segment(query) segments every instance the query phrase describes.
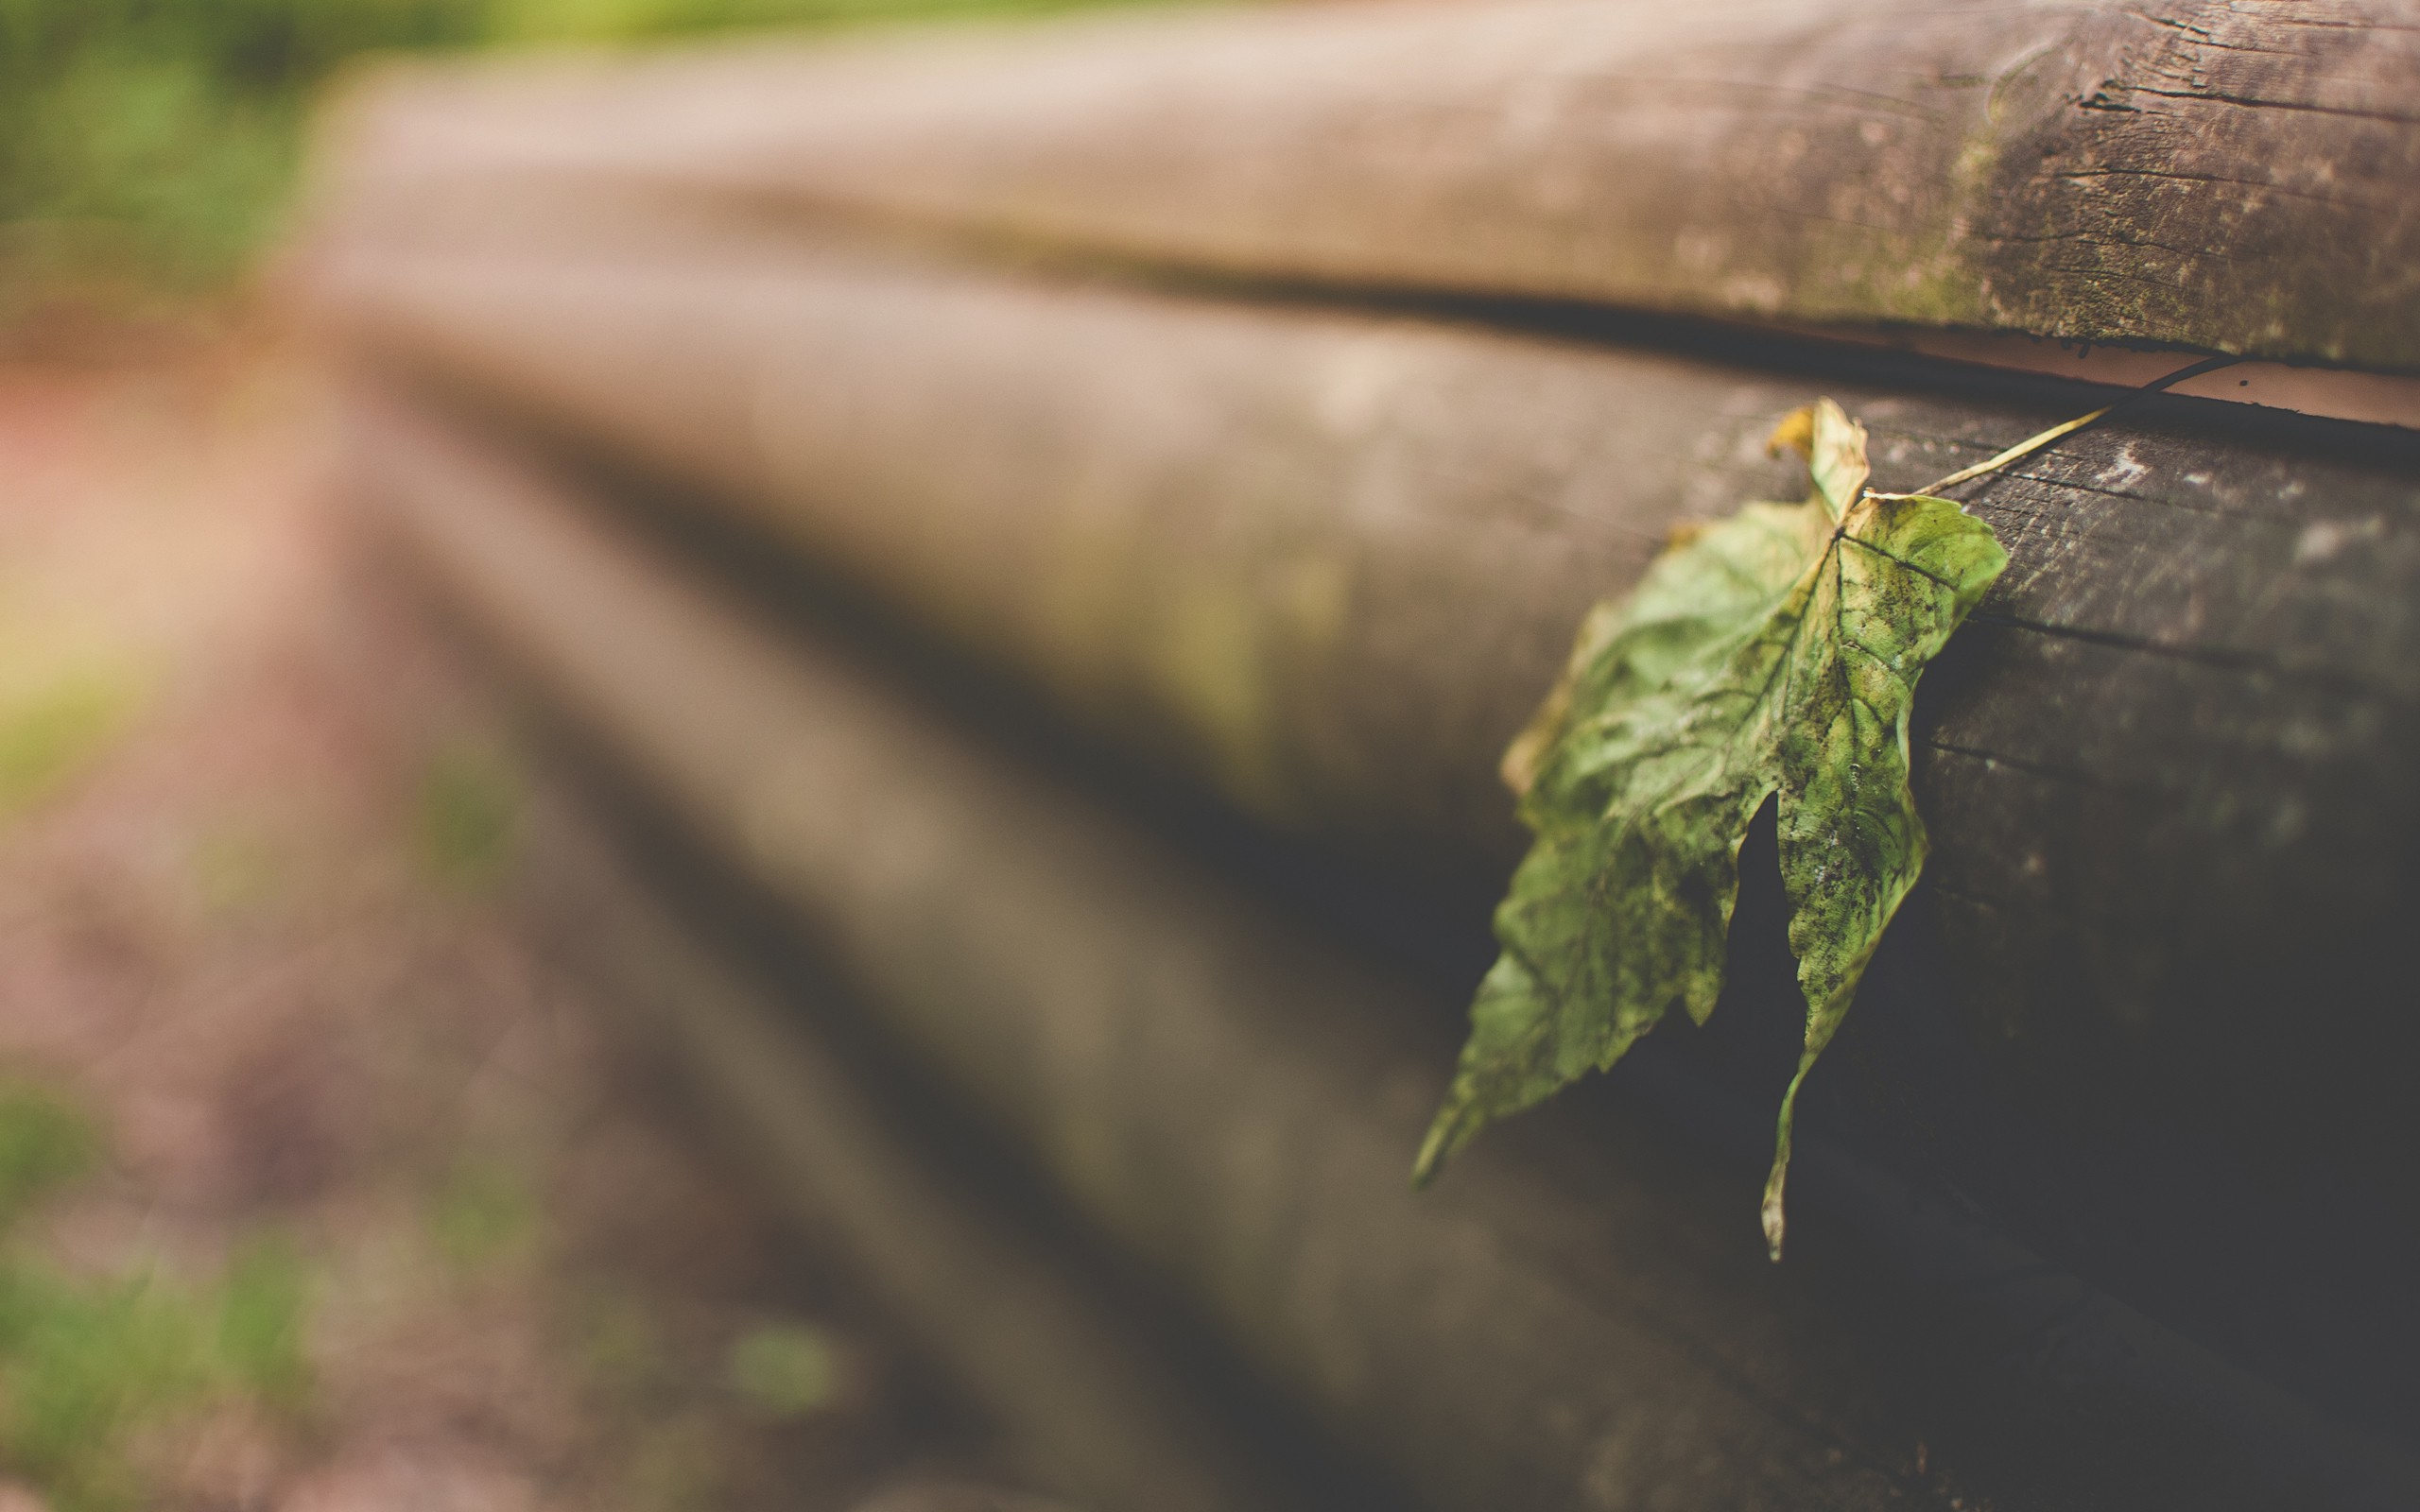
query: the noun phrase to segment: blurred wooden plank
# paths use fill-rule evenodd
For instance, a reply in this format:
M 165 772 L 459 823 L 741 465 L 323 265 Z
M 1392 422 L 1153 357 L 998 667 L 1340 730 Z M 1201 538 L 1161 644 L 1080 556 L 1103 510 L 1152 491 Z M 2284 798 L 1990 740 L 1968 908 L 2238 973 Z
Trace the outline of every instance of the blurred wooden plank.
M 1028 1474 L 1078 1494 L 1102 1512 L 1247 1512 L 1322 1506 L 1280 1453 L 1254 1439 L 1255 1424 L 1153 1349 L 1157 1338 L 1128 1297 L 1104 1289 L 1067 1236 L 959 1167 L 871 1090 L 825 1027 L 834 1005 L 786 1000 L 752 972 L 732 963 L 649 892 L 594 816 L 558 791 L 534 807 L 521 841 L 520 902 L 562 963 L 624 1012 L 630 1029 L 687 1079 L 803 1221 L 836 1238 L 859 1278 L 991 1419 Z M 1074 1512 L 1052 1502 L 936 1486 L 879 1499 L 873 1504 L 1007 1512 Z
M 714 847 L 776 893 L 892 1029 L 1044 1163 L 1083 1212 L 1168 1274 L 1327 1422 L 1405 1471 L 1429 1505 L 1474 1508 L 1571 1503 L 1883 1507 L 1905 1446 L 1877 1428 L 1871 1386 L 1792 1348 L 1757 1255 L 1722 1249 L 1637 1178 L 1596 1194 L 1620 1242 L 1619 1285 L 1589 1297 L 1491 1228 L 1482 1205 L 1410 1193 L 1405 1161 L 1445 1069 L 1386 1041 L 1385 982 L 1327 956 L 1107 821 L 961 747 L 843 663 L 769 638 L 589 521 L 541 477 L 399 418 L 366 416 L 365 480 L 436 582 L 564 709 Z
M 1886 1287 L 1897 1311 L 1934 1294 L 1965 1312 L 1930 1316 L 1916 1332 L 1957 1359 L 1947 1381 L 1903 1380 L 1911 1404 L 1893 1408 L 1867 1360 L 1805 1291 L 1757 1258 L 1749 1203 L 1724 1222 L 1706 1184 L 1637 1138 L 1491 1142 L 1426 1196 L 1406 1190 L 1402 1170 L 1446 1069 L 1406 988 L 1311 937 L 1052 784 L 966 744 L 927 714 L 803 641 L 773 638 L 591 522 L 545 477 L 389 412 L 372 412 L 363 430 L 365 477 L 436 580 L 549 694 L 722 854 L 785 902 L 888 1027 L 1040 1160 L 1076 1209 L 1181 1287 L 1261 1370 L 1343 1440 L 1398 1469 L 1428 1506 L 1948 1507 L 1979 1489 L 1951 1470 L 1912 1462 L 1925 1423 L 1998 1450 L 1993 1506 L 2396 1506 L 2415 1486 L 2413 1466 L 2376 1437 L 2340 1429 L 1961 1217 L 1910 1246 L 1927 1280 Z M 2039 1284 L 2054 1309 L 2010 1339 L 1979 1320 Z M 1876 1206 L 1914 1211 L 1905 1193 Z
M 1493 5 L 1356 5 L 1089 21 L 988 35 L 390 73 L 356 93 L 332 154 L 339 200 L 405 234 L 427 211 L 419 195 L 512 173 L 942 233 L 1009 252 L 1069 253 L 1264 280 L 1562 300 L 1758 320 L 1979 328 L 2100 343 L 2128 340 L 2410 370 L 2420 354 L 2420 30 L 2396 0 L 2013 4 L 1955 0 L 1518 0 Z

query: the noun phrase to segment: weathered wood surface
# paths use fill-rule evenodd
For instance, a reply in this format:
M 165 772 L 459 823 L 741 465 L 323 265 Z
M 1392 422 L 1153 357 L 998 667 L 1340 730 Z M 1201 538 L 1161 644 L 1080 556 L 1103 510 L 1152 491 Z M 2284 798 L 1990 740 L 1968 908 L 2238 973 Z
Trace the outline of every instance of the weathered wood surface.
M 849 670 L 774 642 L 578 517 L 539 480 L 389 421 L 370 434 L 364 474 L 448 593 L 680 815 L 784 900 L 903 1039 L 945 1070 L 966 1099 L 1034 1150 L 1089 1216 L 1179 1280 L 1324 1417 L 1412 1472 L 1431 1505 L 1477 1509 L 1534 1505 L 1884 1506 L 1907 1445 L 1874 1421 L 1873 1387 L 1799 1357 L 1748 1252 L 1732 1258 L 1637 1178 L 1597 1194 L 1622 1286 L 1587 1296 L 1507 1242 L 1459 1192 L 1416 1200 L 1404 1163 L 1441 1073 L 1370 1033 L 1386 1020 L 1383 984 L 1313 952 L 1140 844 L 952 743 Z
M 1184 1288 L 1253 1363 L 1346 1440 L 1401 1470 L 1425 1503 L 1442 1508 L 1954 1506 L 1979 1488 L 1945 1473 L 1941 1431 L 1928 1474 L 1913 1463 L 1916 1437 L 1956 1392 L 1917 1385 L 1911 1418 L 1887 1406 L 1850 1336 L 1755 1250 L 1745 1170 L 1736 1214 L 1667 1147 L 1599 1125 L 1481 1147 L 1434 1193 L 1414 1196 L 1401 1173 L 1445 1069 L 1401 986 L 1329 948 L 1063 790 L 977 747 L 809 644 L 772 636 L 592 522 L 543 475 L 387 410 L 372 410 L 358 441 L 365 482 L 453 599 L 677 814 L 787 906 L 890 1028 L 1039 1159 L 1080 1211 Z M 1959 1338 L 1961 1385 L 1989 1398 L 1966 1431 L 1997 1434 L 2005 1480 L 1981 1485 L 1995 1506 L 2393 1506 L 2411 1493 L 2414 1468 L 2379 1443 L 2335 1430 L 2022 1252 L 1993 1247 L 1963 1219 L 1935 1227 L 1930 1250 L 1966 1253 L 1960 1299 L 1987 1309 L 2048 1278 L 2049 1331 L 2004 1342 L 1938 1319 L 1918 1331 L 1933 1345 Z
M 753 525 L 875 590 L 964 648 L 1047 688 L 1079 715 L 1170 753 L 1264 815 L 1501 865 L 1518 844 L 1494 769 L 1592 599 L 1625 588 L 1671 525 L 1801 486 L 1760 444 L 1776 417 L 1823 387 L 1874 424 L 1881 483 L 1911 487 L 2100 400 L 2099 395 L 1934 397 L 1448 327 L 848 265 L 485 258 L 362 258 L 330 284 L 332 308 L 363 349 L 436 371 L 715 493 Z M 2420 455 L 2345 428 L 2246 436 L 2204 411 L 2146 407 L 1969 491 L 2014 562 L 1926 690 L 1915 772 L 1935 841 L 1930 871 L 1972 1027 L 1993 1057 L 2073 1077 L 2056 1094 L 2121 1116 L 2128 1098 L 2276 1099 L 2281 1075 L 2341 1088 L 2402 1057 L 2409 1029 L 2353 988 L 2400 958 L 2420 801 L 2411 778 L 2420 706 Z M 2383 1081 L 2322 1120 L 2335 1132 L 2401 1127 Z M 2295 1003 L 2292 1065 L 2279 1067 L 2275 1004 Z
M 392 75 L 358 93 L 334 161 L 395 220 L 414 217 L 414 196 L 504 172 L 658 188 L 746 208 L 935 230 L 1018 251 L 1062 251 L 1279 280 L 1576 300 L 1737 318 L 1963 326 L 2420 369 L 2420 19 L 2407 0 L 2152 0 L 2152 4 L 1945 3 L 1942 0 L 1592 0 L 1514 4 L 1352 6 L 1083 23 L 995 36 Z
M 722 1125 L 738 1137 L 778 1196 L 839 1246 L 871 1294 L 890 1308 L 994 1425 L 1027 1474 L 1082 1498 L 1092 1512 L 1227 1512 L 1246 1508 L 1301 1509 L 1322 1506 L 1293 1484 L 1292 1468 L 1255 1441 L 1256 1423 L 1243 1422 L 1156 1349 L 1154 1333 L 1082 1258 L 1082 1248 L 986 1186 L 991 1175 L 957 1168 L 901 1108 L 883 1104 L 820 1021 L 837 1016 L 834 1004 L 786 1001 L 648 895 L 632 867 L 580 805 L 552 792 L 529 806 L 518 838 L 517 902 L 568 969 L 596 985 L 599 1001 L 621 1007 L 636 1039 L 693 1084 Z M 950 1497 L 942 1488 L 872 1504 L 1073 1512 L 1034 1499 Z
M 1819 389 L 1815 379 L 1458 328 L 838 264 L 700 261 L 692 245 L 663 261 L 437 259 L 354 264 L 336 301 L 362 352 L 412 364 L 706 490 L 691 496 L 878 593 L 914 621 L 1285 821 L 1499 868 L 1517 842 L 1493 768 L 1591 598 L 1624 587 L 1670 526 L 1796 484 L 1759 446 L 1774 417 Z M 2420 712 L 2420 466 L 2409 444 L 2334 426 L 2262 434 L 2192 408 L 2143 411 L 1973 491 L 2015 562 L 1920 699 L 1916 779 L 1934 838 L 1928 892 L 1899 926 L 1807 1105 L 1808 1123 L 1962 1204 L 1977 1203 L 2069 1263 L 2349 1418 L 2403 1435 L 2420 1421 L 2416 1301 L 2391 1263 L 2420 1232 L 2420 1194 L 2404 1177 L 2420 1115 L 2400 1087 L 2416 1026 L 2396 1012 L 2420 809 L 2410 755 Z M 2100 399 L 1949 395 L 1823 383 L 1876 425 L 1883 484 L 1919 484 Z M 1788 972 L 1769 997 L 1787 1059 Z

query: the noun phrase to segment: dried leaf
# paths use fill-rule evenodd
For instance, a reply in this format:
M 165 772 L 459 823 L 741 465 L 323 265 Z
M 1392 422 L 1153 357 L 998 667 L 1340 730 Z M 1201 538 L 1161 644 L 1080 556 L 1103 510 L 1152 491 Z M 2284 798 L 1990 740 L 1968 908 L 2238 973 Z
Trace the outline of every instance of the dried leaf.
M 1806 1073 L 1838 1028 L 1868 960 L 1924 863 L 1927 837 L 1908 786 L 1908 721 L 1915 680 L 2007 561 L 1988 527 L 1945 498 L 1869 492 L 1863 430 L 1827 399 L 1786 421 L 1774 438 L 1807 455 L 1815 489 L 1804 505 L 1754 504 L 1666 551 L 1627 601 L 1597 607 L 1583 626 L 1565 676 L 1505 759 L 1534 842 L 1495 918 L 1502 953 L 1472 1005 L 1473 1034 L 1415 1168 L 1422 1182 L 1491 1120 L 1532 1106 L 1589 1071 L 1607 1069 L 1676 1005 L 1703 1022 L 1720 994 L 1742 837 L 1760 806 L 1777 797 L 1782 876 L 1791 910 L 1789 933 L 1808 1008 L 1803 1055 L 1781 1110 L 1763 1217 L 1770 1247 L 1779 1257 L 1793 1102 Z

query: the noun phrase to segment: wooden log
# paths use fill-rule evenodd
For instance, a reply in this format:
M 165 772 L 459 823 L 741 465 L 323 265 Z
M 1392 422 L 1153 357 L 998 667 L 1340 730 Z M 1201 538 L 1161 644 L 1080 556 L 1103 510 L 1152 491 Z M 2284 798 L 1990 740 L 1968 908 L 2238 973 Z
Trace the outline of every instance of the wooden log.
M 909 1043 L 945 1068 L 971 1101 L 1034 1148 L 1089 1213 L 1186 1280 L 1258 1346 L 1418 1470 L 1433 1504 L 1495 1507 L 1568 1502 L 1595 1461 L 1610 1460 L 1619 1496 L 1728 1504 L 1761 1477 L 1790 1492 L 1775 1507 L 1820 1496 L 1878 1507 L 1888 1492 L 1872 1437 L 1855 1464 L 1830 1463 L 1831 1434 L 1782 1416 L 1692 1356 L 1693 1345 L 1808 1407 L 1831 1394 L 1795 1386 L 1778 1318 L 1729 1313 L 1721 1288 L 1683 1272 L 1679 1257 L 1707 1248 L 1640 1190 L 1606 1193 L 1609 1210 L 1668 1243 L 1640 1287 L 1682 1318 L 1685 1344 L 1617 1307 L 1578 1305 L 1451 1203 L 1416 1203 L 1404 1177 L 1403 1156 L 1438 1070 L 1386 1054 L 1335 1056 L 1315 1016 L 1286 1030 L 1217 1013 L 1239 971 L 1288 1004 L 1366 1002 L 1379 988 L 1283 938 L 1219 939 L 1237 904 L 958 747 L 843 667 L 771 642 L 585 522 L 540 480 L 390 419 L 373 420 L 364 473 L 441 585 L 564 707 L 717 846 L 777 893 Z M 1111 954 L 1069 949 L 1068 930 L 1114 929 L 1129 943 Z M 1402 1242 L 1372 1254 L 1347 1236 L 1382 1221 Z M 1871 1391 L 1848 1387 L 1818 1422 L 1855 1417 Z M 1570 1401 L 1558 1416 L 1536 1411 L 1539 1390 Z M 1404 1332 L 1365 1337 L 1380 1316 Z
M 1590 598 L 1624 586 L 1671 524 L 1795 485 L 1757 444 L 1776 415 L 1818 389 L 1812 376 L 1395 319 L 1227 305 L 898 267 L 700 257 L 693 241 L 651 260 L 402 260 L 354 264 L 337 301 L 361 344 L 714 491 L 698 496 L 863 584 L 969 652 L 1040 684 L 1092 725 L 1131 735 L 1282 821 L 1488 869 L 1516 846 L 1493 767 Z M 2411 1303 L 2389 1257 L 2420 1234 L 2420 1195 L 2399 1176 L 2415 1143 L 2410 1017 L 2388 1012 L 2414 888 L 2411 749 L 2420 551 L 2411 444 L 2337 426 L 2249 431 L 2215 410 L 2147 408 L 1979 490 L 2016 564 L 1925 688 L 1916 775 L 1935 840 L 1930 895 L 1903 919 L 1806 1106 L 1806 1121 L 1922 1185 L 1982 1206 L 2038 1246 L 2344 1415 L 2399 1433 L 2420 1419 Z M 2100 400 L 2096 395 L 1913 390 L 1823 382 L 1877 426 L 1885 484 L 1911 486 Z M 1770 1021 L 1786 1065 L 1795 1000 L 1785 970 L 1722 1009 L 1710 1051 L 1769 1108 L 1755 1037 L 1722 1025 Z
M 406 224 L 418 215 L 399 183 L 509 171 L 672 190 L 748 207 L 935 231 L 989 245 L 1326 284 L 1570 300 L 1743 318 L 1956 326 L 2420 369 L 2420 32 L 2394 0 L 1978 5 L 1946 0 L 1732 0 L 1698 5 L 1523 0 L 1523 4 L 1340 6 L 1063 25 L 1027 33 L 465 71 L 391 73 L 354 97 L 342 170 Z
M 1780 413 L 1823 389 L 1876 426 L 1880 483 L 1909 488 L 2100 402 L 2100 392 L 1921 391 L 1398 319 L 1224 305 L 914 268 L 682 255 L 675 259 L 360 257 L 329 275 L 327 299 L 355 340 L 683 479 L 976 654 L 1041 684 L 1079 716 L 1157 748 L 1277 820 L 1500 868 L 1520 844 L 1494 770 L 1591 600 L 1627 586 L 1671 526 L 1801 486 L 1759 444 Z M 2413 1031 L 2365 989 L 2401 959 L 2420 810 L 2408 758 L 2420 728 L 2420 444 L 2351 427 L 2249 428 L 2216 410 L 2148 404 L 1970 491 L 2014 564 L 1927 685 L 1915 763 L 1953 995 L 1980 1051 L 2068 1127 L 2122 1125 L 2145 1102 L 2360 1161 L 2399 1161 L 2414 1132 L 2391 1079 Z M 2294 1054 L 2275 1054 L 2278 1003 L 2295 1003 Z
M 544 689 L 717 849 L 783 902 L 888 1027 L 1040 1160 L 1079 1211 L 1185 1289 L 1252 1362 L 1346 1441 L 1401 1470 L 1425 1504 L 1441 1508 L 1957 1506 L 1979 1490 L 1917 1446 L 2000 1441 L 1993 1506 L 2395 1506 L 2420 1483 L 2403 1452 L 2333 1427 L 2118 1304 L 1957 1219 L 1927 1229 L 1924 1278 L 1881 1286 L 1901 1323 L 1959 1357 L 1950 1382 L 1914 1380 L 1914 1407 L 1894 1409 L 1836 1317 L 1758 1257 L 1748 1203 L 1757 1165 L 1723 1192 L 1634 1125 L 1545 1123 L 1479 1149 L 1434 1193 L 1411 1194 L 1401 1173 L 1445 1069 L 1404 986 L 1341 954 L 1043 779 L 977 747 L 812 644 L 769 634 L 597 525 L 544 476 L 387 410 L 370 412 L 361 430 L 363 477 L 438 582 Z M 1977 1316 L 2024 1293 L 2056 1301 L 2051 1332 L 1977 1330 Z M 1826 1160 L 1804 1156 L 1819 1214 Z M 1926 1293 L 1946 1293 L 1963 1313 L 1923 1314 Z M 1962 1427 L 1940 1419 L 1953 1400 L 1974 1410 Z M 1905 1193 L 1873 1206 L 1912 1213 Z

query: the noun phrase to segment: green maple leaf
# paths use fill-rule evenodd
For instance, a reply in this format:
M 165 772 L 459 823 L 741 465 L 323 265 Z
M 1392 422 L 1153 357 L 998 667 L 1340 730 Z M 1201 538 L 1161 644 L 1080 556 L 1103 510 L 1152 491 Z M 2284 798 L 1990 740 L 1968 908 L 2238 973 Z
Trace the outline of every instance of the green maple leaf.
M 1627 600 L 1599 606 L 1583 626 L 1564 678 L 1507 756 L 1505 770 L 1536 839 L 1495 917 L 1502 954 L 1479 988 L 1457 1075 L 1417 1160 L 1420 1182 L 1490 1121 L 1532 1106 L 1591 1070 L 1606 1070 L 1676 1005 L 1703 1023 L 1720 994 L 1742 837 L 1763 803 L 1777 798 L 1781 872 L 1791 911 L 1789 934 L 1807 1007 L 1804 1052 L 1782 1107 L 1762 1218 L 1771 1250 L 1779 1258 L 1793 1102 L 1808 1070 L 1838 1028 L 1884 929 L 1917 879 L 1927 848 L 1909 784 L 1909 714 L 1917 678 L 2007 563 L 1989 527 L 1945 498 L 1869 492 L 1864 431 L 1827 399 L 1791 417 L 1774 438 L 1807 454 L 1815 489 L 1804 505 L 1755 504 L 1671 545 Z

